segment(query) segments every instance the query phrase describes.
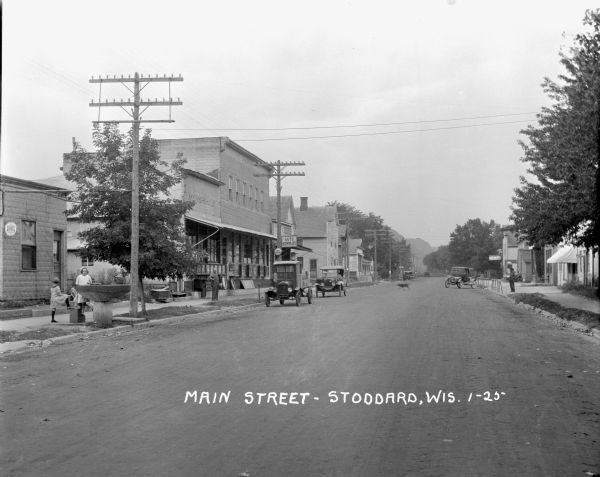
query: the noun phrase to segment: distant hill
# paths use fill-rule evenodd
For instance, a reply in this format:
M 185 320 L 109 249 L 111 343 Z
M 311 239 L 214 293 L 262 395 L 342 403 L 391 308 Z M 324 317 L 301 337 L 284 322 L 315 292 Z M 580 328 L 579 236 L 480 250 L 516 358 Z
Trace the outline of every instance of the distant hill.
M 426 269 L 423 264 L 423 258 L 427 255 L 435 251 L 436 248 L 431 247 L 429 243 L 419 238 L 406 238 L 406 242 L 411 245 L 411 251 L 414 257 L 415 264 L 417 272 L 422 272 Z
M 411 246 L 411 252 L 414 258 L 416 270 L 418 272 L 422 272 L 426 269 L 423 264 L 423 258 L 427 255 L 437 250 L 437 248 L 432 247 L 429 243 L 419 238 L 406 238 L 400 234 L 396 231 L 392 229 L 392 233 L 397 240 L 405 239 L 407 243 Z

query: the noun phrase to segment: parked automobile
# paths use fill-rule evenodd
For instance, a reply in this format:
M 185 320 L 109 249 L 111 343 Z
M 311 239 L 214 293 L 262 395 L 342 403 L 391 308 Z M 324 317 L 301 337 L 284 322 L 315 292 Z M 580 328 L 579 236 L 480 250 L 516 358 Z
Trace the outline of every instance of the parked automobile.
M 297 261 L 280 261 L 273 264 L 273 274 L 272 285 L 265 293 L 265 304 L 268 308 L 273 300 L 278 300 L 282 306 L 286 300 L 293 300 L 297 306 L 300 306 L 302 297 L 307 297 L 308 303 L 312 304 L 312 290 L 308 276 L 304 276 L 302 269 L 302 263 Z
M 316 292 L 318 297 L 319 291 L 324 298 L 325 293 L 338 293 L 339 296 L 346 295 L 347 284 L 344 278 L 345 271 L 343 266 L 329 266 L 321 268 L 321 277 L 316 280 Z
M 450 275 L 452 275 L 445 280 L 445 287 L 447 288 L 452 285 L 456 285 L 458 289 L 466 285 L 472 288 L 476 285 L 476 273 L 474 269 L 467 267 L 457 266 L 451 267 Z

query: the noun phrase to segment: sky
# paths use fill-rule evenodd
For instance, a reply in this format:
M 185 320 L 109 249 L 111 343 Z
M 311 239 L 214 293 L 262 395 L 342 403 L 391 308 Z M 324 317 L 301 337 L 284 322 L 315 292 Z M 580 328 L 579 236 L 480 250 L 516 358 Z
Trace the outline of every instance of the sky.
M 280 0 L 229 0 L 211 1 L 105 0 L 98 2 L 75 0 L 3 0 L 2 5 L 2 63 L 1 174 L 31 180 L 59 175 L 63 153 L 71 151 L 73 137 L 87 150 L 92 150 L 92 121 L 98 120 L 98 109 L 89 106 L 91 99 L 127 99 L 133 95 L 120 83 L 100 87 L 89 80 L 94 76 L 175 75 L 184 79 L 171 85 L 171 97 L 182 100 L 183 106 L 149 108 L 143 119 L 174 119 L 174 123 L 152 123 L 152 136 L 158 139 L 226 136 L 266 161 L 303 161 L 306 165 L 287 168 L 306 175 L 283 179 L 283 195 L 292 195 L 297 208 L 303 196 L 314 206 L 337 200 L 382 217 L 385 223 L 407 238 L 421 238 L 435 247 L 449 243 L 449 234 L 472 218 L 508 224 L 513 193 L 528 165 L 522 162 L 521 130 L 536 123 L 536 114 L 551 101 L 540 86 L 546 76 L 555 80 L 564 72 L 558 54 L 573 45 L 573 36 L 584 31 L 582 20 L 587 8 L 600 8 L 600 1 L 560 0 L 323 0 L 295 2 Z M 153 83 L 141 93 L 143 98 L 160 99 L 170 96 L 167 83 Z M 100 120 L 128 119 L 120 108 L 101 108 Z

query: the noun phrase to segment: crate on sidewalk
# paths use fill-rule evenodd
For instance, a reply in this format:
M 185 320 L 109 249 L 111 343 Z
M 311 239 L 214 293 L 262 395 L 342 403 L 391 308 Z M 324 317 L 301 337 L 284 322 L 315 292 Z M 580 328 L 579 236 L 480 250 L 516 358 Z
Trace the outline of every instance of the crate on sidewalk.
M 161 289 L 151 289 L 150 291 L 150 295 L 155 301 L 166 303 L 171 297 L 171 290 L 168 288 L 163 288 Z

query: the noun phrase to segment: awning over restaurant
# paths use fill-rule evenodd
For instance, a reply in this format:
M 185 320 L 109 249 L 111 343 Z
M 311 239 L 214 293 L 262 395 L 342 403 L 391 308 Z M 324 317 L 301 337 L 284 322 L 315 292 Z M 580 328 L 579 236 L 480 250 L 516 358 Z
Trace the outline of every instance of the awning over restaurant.
M 203 218 L 199 218 L 192 215 L 186 214 L 185 217 L 190 220 L 214 227 L 218 229 L 223 229 L 241 232 L 253 235 L 257 235 L 265 237 L 272 239 L 277 239 L 277 237 L 273 235 L 268 233 L 232 225 L 214 221 L 207 220 Z
M 573 246 L 568 246 L 566 247 L 562 247 L 547 260 L 547 263 L 577 263 L 577 249 Z

